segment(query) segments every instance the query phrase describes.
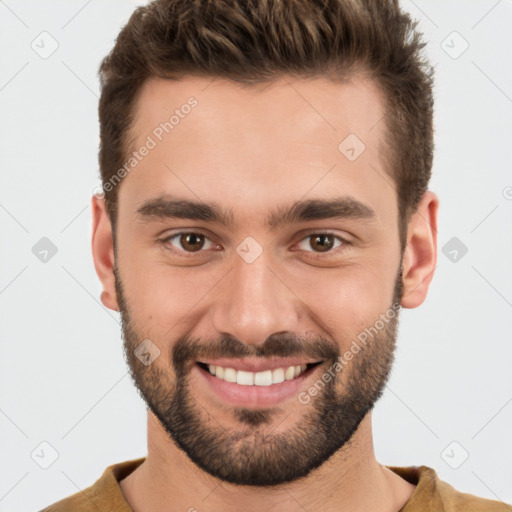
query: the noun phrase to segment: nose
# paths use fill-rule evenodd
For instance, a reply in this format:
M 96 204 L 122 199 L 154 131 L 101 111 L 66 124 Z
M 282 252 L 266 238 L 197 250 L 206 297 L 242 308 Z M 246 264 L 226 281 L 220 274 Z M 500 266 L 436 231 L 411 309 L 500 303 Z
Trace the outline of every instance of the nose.
M 286 273 L 274 270 L 272 264 L 265 251 L 254 261 L 250 264 L 236 254 L 234 259 L 233 268 L 216 288 L 216 293 L 211 310 L 213 326 L 218 333 L 228 334 L 247 344 L 254 345 L 262 345 L 270 335 L 285 331 L 292 332 L 297 331 L 300 315 L 300 309 L 303 305 L 302 301 L 293 290 L 293 284 L 288 282 L 290 278 L 286 279 Z

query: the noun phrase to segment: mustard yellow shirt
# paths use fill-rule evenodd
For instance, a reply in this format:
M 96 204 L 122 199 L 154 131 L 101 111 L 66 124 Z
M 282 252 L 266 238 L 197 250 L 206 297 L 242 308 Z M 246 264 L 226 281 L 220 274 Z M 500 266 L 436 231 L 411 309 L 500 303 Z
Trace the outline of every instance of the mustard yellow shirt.
M 439 479 L 436 473 L 432 468 L 425 466 L 400 467 L 386 466 L 398 475 L 416 486 L 416 488 L 408 501 L 399 512 L 512 512 L 512 506 L 499 501 L 481 498 L 470 494 L 459 492 L 447 483 Z M 106 512 L 133 512 L 121 491 L 119 482 L 144 462 L 145 457 L 130 460 L 107 467 L 100 478 L 91 486 L 51 505 L 40 512 Z

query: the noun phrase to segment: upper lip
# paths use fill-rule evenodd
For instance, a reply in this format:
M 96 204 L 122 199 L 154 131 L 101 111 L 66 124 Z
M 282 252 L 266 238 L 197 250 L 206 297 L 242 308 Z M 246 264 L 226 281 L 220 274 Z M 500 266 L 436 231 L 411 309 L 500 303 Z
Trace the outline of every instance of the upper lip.
M 259 372 L 269 370 L 273 370 L 277 368 L 287 368 L 291 366 L 299 366 L 305 364 L 311 364 L 319 362 L 318 360 L 311 360 L 296 358 L 270 358 L 266 359 L 262 358 L 231 358 L 209 359 L 204 359 L 198 362 L 205 364 L 209 365 L 209 364 L 226 368 L 232 368 L 238 371 L 239 370 L 253 372 Z

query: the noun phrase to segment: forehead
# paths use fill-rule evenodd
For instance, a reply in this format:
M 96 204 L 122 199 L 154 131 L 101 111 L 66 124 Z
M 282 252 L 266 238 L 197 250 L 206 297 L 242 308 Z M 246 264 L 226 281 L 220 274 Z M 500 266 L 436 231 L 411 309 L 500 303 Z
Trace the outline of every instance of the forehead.
M 287 138 L 303 141 L 300 137 L 307 137 L 313 143 L 318 139 L 332 138 L 334 143 L 347 132 L 355 133 L 363 140 L 369 140 L 380 131 L 372 133 L 383 118 L 383 111 L 380 91 L 375 84 L 361 75 L 344 82 L 334 82 L 326 78 L 299 79 L 288 77 L 282 77 L 271 83 L 248 86 L 224 79 L 192 77 L 176 81 L 151 78 L 144 83 L 135 106 L 135 135 L 144 135 L 168 120 L 176 112 L 172 130 L 173 137 L 168 137 L 167 143 L 188 133 L 202 134 L 201 143 L 215 142 L 219 138 L 225 139 L 230 135 L 238 141 L 237 128 L 243 125 L 248 135 L 258 133 L 274 140 L 272 136 L 276 131 L 281 135 L 274 143 L 279 144 L 284 141 L 282 129 L 287 130 Z M 245 140 L 245 150 L 258 150 L 258 140 Z M 196 106 L 188 108 L 192 102 Z
M 136 103 L 132 150 L 137 151 L 144 146 L 151 147 L 126 176 L 120 190 L 120 209 L 123 202 L 133 211 L 149 198 L 167 193 L 188 199 L 218 202 L 235 211 L 252 213 L 268 211 L 270 205 L 289 203 L 290 199 L 349 196 L 371 204 L 377 212 L 391 202 L 391 210 L 396 200 L 393 180 L 385 172 L 382 158 L 384 129 L 382 100 L 378 88 L 367 80 L 354 78 L 345 83 L 334 82 L 325 78 L 305 79 L 282 78 L 271 84 L 244 87 L 232 81 L 210 78 L 192 77 L 177 81 L 152 78 L 144 83 Z

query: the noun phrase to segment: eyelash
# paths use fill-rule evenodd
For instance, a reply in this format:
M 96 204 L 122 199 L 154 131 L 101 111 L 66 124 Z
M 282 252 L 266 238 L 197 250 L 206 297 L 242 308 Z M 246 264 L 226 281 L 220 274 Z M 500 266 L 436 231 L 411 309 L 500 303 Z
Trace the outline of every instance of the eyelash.
M 185 254 L 184 257 L 188 258 L 201 257 L 206 249 L 202 249 L 194 253 L 189 253 L 183 250 L 178 250 L 169 245 L 170 240 L 182 235 L 189 234 L 198 234 L 203 236 L 210 242 L 215 244 L 207 234 L 200 231 L 179 231 L 159 241 L 163 244 L 165 249 L 170 251 L 174 254 L 182 255 Z M 314 258 L 323 258 L 323 254 L 330 255 L 345 251 L 351 244 L 349 241 L 329 231 L 318 231 L 310 234 L 302 238 L 299 243 L 300 243 L 309 238 L 320 235 L 329 235 L 342 242 L 341 245 L 326 252 L 327 253 L 322 253 L 311 251 L 305 251 L 307 252 L 311 252 Z

